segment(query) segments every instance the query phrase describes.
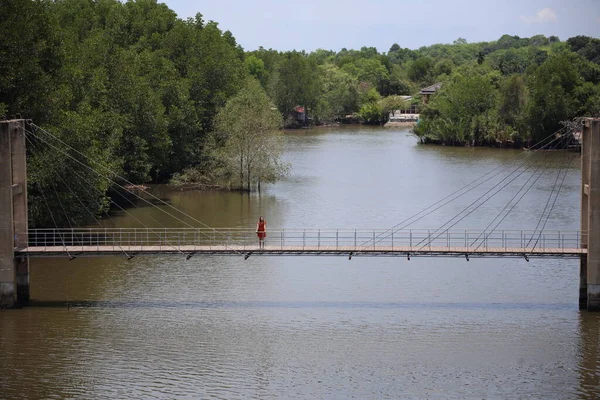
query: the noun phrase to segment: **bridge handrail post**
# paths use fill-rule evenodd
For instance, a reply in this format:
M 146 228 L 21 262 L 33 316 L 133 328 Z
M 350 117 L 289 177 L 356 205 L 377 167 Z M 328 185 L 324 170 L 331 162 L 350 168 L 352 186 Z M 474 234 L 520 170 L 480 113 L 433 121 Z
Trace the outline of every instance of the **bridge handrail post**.
M 375 230 L 373 230 L 373 251 L 375 248 L 375 243 L 376 245 L 375 240 L 376 242 L 375 235 Z
M 412 238 L 413 234 L 412 233 L 412 229 L 410 229 L 409 232 L 409 247 L 412 248 L 412 240 L 413 242 Z
M 564 234 L 559 231 L 560 239 L 560 244 L 562 249 L 566 248 L 565 247 L 564 240 Z
M 318 249 L 320 249 L 321 237 L 321 233 L 320 231 L 322 230 L 318 229 Z
M 336 250 L 338 250 L 339 246 L 339 229 L 336 229 Z
M 504 250 L 508 249 L 507 248 L 506 237 L 505 231 L 503 230 L 502 230 L 502 239 Z
M 447 247 L 450 248 L 450 232 L 451 231 L 447 230 Z
M 392 252 L 394 249 L 394 229 L 392 229 L 391 236 L 391 240 Z
M 280 233 L 281 242 L 280 243 L 280 249 L 283 250 L 284 236 L 284 229 L 282 229 L 282 231 Z
M 521 246 L 520 246 L 523 250 L 524 248 L 524 243 L 523 232 L 521 229 L 520 233 L 521 241 Z
M 544 233 L 542 233 L 542 249 L 545 249 L 546 238 L 546 234 Z
M 487 237 L 485 229 L 483 230 L 484 246 L 486 251 L 488 251 L 488 237 Z
M 354 233 L 354 248 L 356 251 L 357 245 L 357 231 L 355 228 Z
M 465 231 L 465 247 L 467 250 L 470 246 L 468 244 L 468 232 L 466 228 Z
M 306 246 L 306 231 L 304 228 L 303 233 L 303 251 Z
M 432 230 L 428 229 L 428 246 L 430 252 L 431 250 L 431 231 Z

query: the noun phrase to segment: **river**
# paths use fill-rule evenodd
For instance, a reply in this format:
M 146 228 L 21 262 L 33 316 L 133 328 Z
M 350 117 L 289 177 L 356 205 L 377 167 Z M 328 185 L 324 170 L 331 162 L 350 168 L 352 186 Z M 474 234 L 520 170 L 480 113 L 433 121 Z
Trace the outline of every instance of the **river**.
M 0 399 L 256 398 L 374 399 L 533 398 L 598 398 L 600 394 L 600 315 L 578 311 L 579 263 L 572 259 L 490 259 L 318 257 L 194 257 L 170 256 L 131 258 L 31 259 L 32 307 L 0 312 Z M 285 159 L 293 165 L 287 180 L 263 187 L 262 193 L 184 192 L 153 188 L 156 194 L 212 227 L 253 227 L 259 215 L 264 215 L 270 228 L 389 228 L 503 163 L 534 163 L 537 155 L 550 162 L 548 170 L 502 223 L 501 229 L 533 229 L 540 219 L 563 161 L 569 162 L 564 184 L 548 218 L 547 229 L 578 230 L 580 182 L 578 154 L 546 153 L 520 158 L 518 150 L 421 146 L 406 128 L 339 127 L 286 132 Z M 516 181 L 455 227 L 484 228 L 502 209 L 524 181 Z M 410 226 L 416 228 L 436 228 L 448 220 L 486 191 L 484 184 L 479 191 L 465 196 Z M 134 217 L 171 226 L 176 223 L 159 210 L 148 206 L 116 213 L 106 226 L 137 226 Z

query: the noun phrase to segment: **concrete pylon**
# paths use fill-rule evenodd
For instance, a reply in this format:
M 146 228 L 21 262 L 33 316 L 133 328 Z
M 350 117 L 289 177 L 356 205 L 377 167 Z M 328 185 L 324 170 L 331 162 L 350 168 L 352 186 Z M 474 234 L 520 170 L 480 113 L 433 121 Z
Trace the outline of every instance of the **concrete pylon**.
M 20 120 L 0 121 L 0 307 L 14 307 L 27 303 L 29 299 L 29 277 L 28 258 L 15 258 L 15 248 L 21 248 L 26 247 L 28 238 L 27 183 L 25 141 L 25 120 Z
M 580 259 L 580 296 L 579 300 L 580 308 L 586 308 L 591 311 L 600 311 L 600 119 L 586 118 L 584 122 L 584 126 L 582 134 L 582 159 L 581 212 L 581 227 L 582 235 L 581 248 L 587 248 L 587 254 Z

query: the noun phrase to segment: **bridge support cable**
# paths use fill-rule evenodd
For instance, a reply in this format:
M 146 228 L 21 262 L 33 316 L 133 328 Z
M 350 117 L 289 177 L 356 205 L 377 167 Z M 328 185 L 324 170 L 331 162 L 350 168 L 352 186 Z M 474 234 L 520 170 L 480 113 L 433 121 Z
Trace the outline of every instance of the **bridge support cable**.
M 396 232 L 406 228 L 411 225 L 452 202 L 485 183 L 491 180 L 505 171 L 510 166 L 514 165 L 515 160 L 523 156 L 527 158 L 531 156 L 540 150 L 551 145 L 562 137 L 556 137 L 561 131 L 568 129 L 565 126 L 558 131 L 553 133 L 530 147 L 535 150 L 531 152 L 530 151 L 522 152 L 477 178 L 466 185 L 456 190 L 450 194 L 402 221 L 391 228 L 377 235 L 374 241 L 374 244 L 386 239 L 391 235 Z M 374 239 L 369 239 L 361 245 L 366 245 Z M 555 138 L 549 142 L 542 144 L 553 137 Z M 495 172 L 497 172 L 488 178 L 485 177 Z M 470 187 L 480 180 L 482 181 L 472 187 Z
M 495 187 L 493 187 L 465 208 L 455 216 L 449 220 L 434 232 L 439 232 L 442 228 L 465 212 L 488 194 L 496 189 L 497 189 L 494 193 L 460 219 L 432 239 L 431 240 L 437 239 L 439 237 L 476 210 L 487 201 L 493 197 L 503 189 L 510 184 L 525 172 L 531 168 L 531 166 L 526 167 L 526 168 L 501 187 L 497 188 L 497 185 L 503 182 L 512 175 L 518 172 L 521 168 L 527 164 L 527 161 L 525 160 L 515 168 L 504 178 L 497 183 Z M 562 136 L 560 137 L 555 137 L 555 139 L 536 150 L 532 152 L 525 153 L 527 159 L 532 156 L 545 147 L 550 145 L 558 140 L 562 140 Z M 425 239 L 419 243 L 420 244 L 428 239 Z M 512 160 L 517 159 L 514 156 Z M 499 175 L 499 173 L 494 175 L 495 176 Z M 503 169 L 500 173 L 505 171 Z M 550 136 L 556 135 L 554 134 Z
M 112 199 L 109 199 L 111 203 L 126 214 L 137 222 L 160 240 L 161 238 L 160 234 L 155 229 L 151 228 L 145 224 L 138 218 L 136 217 Z M 87 187 L 90 185 L 86 185 L 80 182 L 85 182 L 85 178 L 76 171 L 72 170 L 71 172 L 78 180 L 79 185 L 91 196 L 93 196 Z M 172 248 L 181 254 L 184 254 L 178 247 L 171 243 L 165 238 L 166 246 Z M 138 207 L 134 203 L 125 196 L 118 192 L 116 192 L 126 200 L 130 202 L 134 207 Z M 104 196 L 105 194 L 97 188 L 93 186 L 91 186 L 100 196 Z M 132 256 L 126 253 L 118 243 L 116 246 L 124 252 L 128 259 L 132 259 Z M 155 219 L 150 217 L 155 221 L 163 228 L 165 228 L 165 226 Z M 113 243 L 117 243 L 116 238 L 112 235 Z M 110 215 L 107 216 L 112 220 L 110 221 L 114 221 Z
M 114 200 L 110 199 L 111 203 L 113 204 L 121 210 L 139 223 L 160 239 L 160 235 L 126 210 L 117 203 Z M 86 185 L 79 182 L 85 182 L 85 178 L 83 178 L 77 171 L 73 170 L 72 169 L 71 173 L 82 181 L 78 181 L 81 187 L 91 196 L 92 196 L 88 189 Z M 183 255 L 183 252 L 177 247 L 171 244 L 169 244 L 167 239 L 167 246 L 171 247 L 176 250 Z M 120 193 L 116 192 L 126 200 L 130 202 L 134 207 L 138 207 L 133 202 Z M 92 188 L 98 192 L 100 196 L 104 196 L 104 193 L 103 193 L 95 187 L 93 185 Z M 166 227 L 154 218 L 150 217 L 155 221 L 164 228 Z M 133 257 L 123 251 L 130 260 Z M 26 134 L 33 135 L 32 133 L 26 130 Z M 123 248 L 119 244 L 115 245 L 121 249 Z M 113 243 L 116 243 L 116 240 L 113 235 Z M 29 142 L 33 144 L 31 140 L 28 138 Z M 112 217 L 108 216 L 112 221 Z
M 59 205 L 68 224 L 70 229 L 73 230 L 73 226 L 71 222 L 71 219 L 66 211 L 62 200 L 59 194 L 55 184 L 53 180 L 50 180 L 50 184 L 51 184 Z M 71 238 L 78 241 L 81 246 L 83 244 L 82 243 L 79 239 L 75 237 L 76 238 Z M 26 134 L 26 136 L 27 140 L 31 143 L 28 138 Z
M 210 235 L 202 231 L 197 227 L 196 227 L 161 208 L 134 192 L 129 190 L 109 177 L 97 171 L 53 144 L 48 139 L 38 136 L 35 137 L 42 141 L 92 172 L 97 174 L 116 186 L 133 195 L 151 206 L 193 229 L 197 231 L 198 233 L 210 238 Z M 153 198 L 158 200 L 162 203 L 179 212 L 185 215 L 188 215 L 150 193 L 147 194 Z M 222 234 L 217 230 L 201 222 L 190 216 L 192 218 L 216 234 Z M 129 184 L 134 185 L 124 178 L 120 177 L 113 172 L 110 173 L 122 179 Z M 240 255 L 244 255 L 227 244 L 225 245 Z M 100 165 L 99 163 L 84 155 L 83 156 L 94 163 Z M 67 144 L 65 144 L 79 154 L 82 154 Z M 65 143 L 59 139 L 58 140 L 63 144 Z M 104 169 L 108 170 L 106 167 L 102 166 Z
M 498 184 L 503 182 L 510 178 L 513 174 L 517 173 L 517 174 L 501 186 L 495 186 L 491 188 L 462 210 L 456 215 L 447 221 L 439 228 L 434 231 L 436 236 L 421 240 L 417 245 L 418 246 L 424 243 L 421 249 L 429 245 L 430 246 L 432 242 L 448 231 L 453 227 L 470 215 L 489 200 L 500 192 L 524 173 L 532 167 L 530 166 L 519 172 L 524 163 L 520 165 L 508 175 L 501 180 Z M 443 229 L 447 224 L 451 224 L 447 228 Z M 488 194 L 490 196 L 484 199 Z M 463 213 L 465 214 L 461 217 L 460 217 Z M 459 220 L 453 221 L 458 218 Z
M 546 215 L 548 208 L 553 197 L 559 180 L 561 176 L 563 168 L 562 164 L 558 170 L 554 183 L 551 190 L 549 194 L 546 202 L 533 232 L 534 232 L 527 243 L 524 247 L 527 248 L 532 241 L 538 230 L 543 220 Z M 571 161 L 573 160 L 568 160 Z M 566 162 L 565 165 L 566 167 Z M 540 234 L 541 236 L 541 231 Z
M 450 226 L 442 231 L 433 238 L 424 239 L 416 245 L 426 242 L 423 247 L 430 245 L 432 241 L 438 238 L 477 209 L 511 183 L 526 171 L 532 167 L 528 166 L 527 168 L 519 173 L 508 182 L 498 189 L 490 196 L 482 202 L 476 206 L 471 211 L 467 212 L 469 208 L 473 206 L 496 188 L 495 186 L 489 190 L 464 209 L 454 217 L 449 220 L 434 232 L 439 232 L 442 228 L 453 221 L 463 213 L 468 212 L 461 218 Z M 527 153 L 526 159 L 530 157 L 542 148 L 549 146 L 555 142 L 563 140 L 563 136 L 556 136 L 558 134 L 554 133 L 540 142 L 540 143 L 545 141 L 550 137 L 555 136 L 554 139 L 538 149 L 532 152 Z M 518 172 L 522 166 L 526 165 L 528 161 L 524 161 L 510 172 L 511 173 L 501 180 L 498 184 L 503 182 L 512 175 Z M 567 128 L 563 128 L 557 132 L 559 132 Z M 520 153 L 521 156 L 524 153 Z M 517 158 L 517 155 L 513 160 Z
M 516 206 L 534 186 L 540 178 L 544 175 L 547 167 L 552 165 L 552 163 L 542 161 L 536 169 L 527 180 L 506 204 L 500 212 L 484 229 L 470 245 L 473 246 L 483 236 L 485 237 L 476 248 L 477 249 L 483 244 L 492 233 L 496 230 L 509 214 L 513 211 Z M 510 206 L 510 208 L 505 214 L 504 211 Z M 535 176 L 535 179 L 530 184 L 530 182 Z M 488 229 L 494 225 L 492 229 Z M 499 217 L 501 220 L 497 221 Z M 514 200 L 518 197 L 518 200 Z
M 494 220 L 488 224 L 484 230 L 471 244 L 471 246 L 475 244 L 479 239 L 483 235 L 485 235 L 483 239 L 476 248 L 476 250 L 480 248 L 513 210 L 516 206 L 531 189 L 543 175 L 547 171 L 543 170 L 512 205 L 508 211 L 502 217 L 493 227 L 490 231 L 489 229 L 497 218 L 502 214 L 511 203 L 527 185 L 527 184 L 535 174 L 535 172 L 528 180 L 519 190 L 507 204 Z M 565 142 L 569 139 L 568 135 L 563 135 L 564 140 L 562 144 L 563 148 L 564 149 L 568 143 Z M 542 166 L 548 166 L 553 165 L 550 163 L 543 163 Z M 538 167 L 537 172 L 541 167 Z
M 29 125 L 33 127 L 36 132 L 38 131 L 50 137 L 66 146 L 76 153 L 90 161 L 117 178 L 118 178 L 130 185 L 135 185 L 125 178 L 120 176 L 103 165 L 87 156 L 63 141 L 59 138 L 28 120 Z M 151 193 L 146 193 L 152 198 L 162 204 L 195 222 L 212 231 L 216 234 L 220 234 L 220 232 L 199 220 L 159 198 Z M 185 224 L 191 228 L 197 229 L 198 228 L 164 210 L 133 192 L 128 190 L 123 186 L 111 180 L 110 181 L 152 206 L 175 219 Z M 76 161 L 102 176 L 102 175 L 67 153 L 62 153 L 72 158 Z M 198 232 L 206 235 L 205 233 L 198 230 Z M 239 252 L 241 256 L 243 253 Z M 229 239 L 226 236 L 225 239 Z
M 58 227 L 58 225 L 50 207 L 44 192 L 42 185 L 38 182 L 37 183 L 37 184 L 45 204 L 49 214 L 51 218 L 56 229 L 56 231 L 61 241 L 62 246 L 67 254 L 70 260 L 74 259 L 74 258 L 70 253 L 67 246 L 66 245 L 65 240 L 63 235 Z
M 564 182 L 568 173 L 568 168 L 572 162 L 576 158 L 572 158 L 565 166 L 565 170 L 563 174 L 561 182 L 555 194 L 554 199 L 550 208 L 546 216 L 546 218 L 540 230 L 540 232 L 531 250 L 532 253 L 537 246 L 541 238 L 546 225 L 553 210 L 561 190 L 564 184 Z M 561 171 L 559 169 L 559 176 Z
M 446 232 L 451 228 L 457 224 L 477 209 L 487 201 L 498 193 L 503 189 L 509 184 L 517 178 L 515 176 L 515 178 L 511 180 L 511 181 L 504 185 L 497 191 L 491 196 L 485 200 L 480 204 L 473 209 L 464 216 L 444 230 L 440 235 L 436 236 L 433 240 L 437 239 L 442 234 Z M 569 160 L 569 162 L 566 162 L 562 164 L 559 170 L 559 176 L 562 171 L 563 167 L 567 166 L 565 165 L 571 162 L 573 160 Z M 486 239 L 491 235 L 491 232 L 486 235 L 485 234 L 486 230 L 484 230 L 483 233 Z M 499 215 L 503 214 L 502 213 L 510 203 L 510 200 L 509 202 L 505 207 L 500 213 Z M 484 242 L 485 244 L 485 238 L 477 247 L 477 250 Z M 562 141 L 564 141 L 564 137 L 567 135 L 563 135 L 561 138 Z M 543 163 L 544 167 L 545 166 L 549 165 L 549 163 Z M 519 202 L 515 203 L 511 209 L 511 212 L 514 207 L 514 206 Z M 461 211 L 461 213 L 465 211 L 470 206 L 468 206 L 465 210 Z M 507 213 L 502 219 L 500 222 L 505 218 L 506 218 Z M 554 186 L 552 190 L 554 193 L 555 186 Z M 538 177 L 534 183 L 539 179 L 539 175 Z M 528 192 L 531 187 L 525 192 L 526 193 Z M 520 196 L 522 197 L 518 200 L 520 201 L 520 199 L 524 196 Z M 524 188 L 522 187 L 520 190 L 521 190 Z M 496 219 L 499 217 L 497 216 L 495 219 Z M 516 195 L 512 197 L 514 198 Z M 499 224 L 496 225 L 496 226 L 497 227 Z M 541 234 L 540 232 L 540 236 L 541 238 Z M 453 219 L 456 218 L 455 216 Z M 445 224 L 442 226 L 443 227 Z M 566 177 L 566 174 L 565 175 Z M 531 180 L 531 177 L 530 178 Z M 518 192 L 517 193 L 518 195 Z M 555 200 L 556 202 L 556 199 Z M 460 213 L 459 214 L 460 216 Z M 488 226 L 489 228 L 489 225 Z M 537 227 L 536 228 L 537 230 Z M 481 234 L 480 235 L 481 237 Z M 531 242 L 531 239 L 530 240 Z
M 64 179 L 59 172 L 54 176 L 57 176 L 65 187 L 67 188 L 72 195 L 100 227 L 104 227 L 100 221 L 97 217 L 73 190 L 70 185 L 66 183 Z M 29 136 L 31 132 L 25 131 L 25 136 L 28 142 L 32 147 L 37 149 L 37 145 L 31 140 Z M 119 245 L 118 247 L 128 259 L 133 258 Z M 91 196 L 91 194 L 84 185 L 77 181 L 82 188 Z M 114 222 L 109 213 L 107 215 L 109 219 Z M 115 242 L 115 238 L 113 236 L 113 242 Z M 72 225 L 70 229 L 73 229 Z M 83 243 L 79 242 L 83 245 Z
M 543 175 L 545 171 L 538 171 L 543 167 L 539 166 L 532 174 L 519 190 L 515 194 L 498 215 L 485 227 L 483 231 L 470 245 L 470 247 L 477 243 L 481 236 L 485 236 L 483 239 L 475 249 L 476 250 L 480 248 L 500 225 L 513 210 L 516 206 L 534 186 Z M 503 213 L 510 204 L 510 208 L 496 223 L 491 230 L 488 230 Z M 536 176 L 533 182 L 527 185 L 534 176 Z M 520 197 L 515 201 L 514 201 L 517 196 Z

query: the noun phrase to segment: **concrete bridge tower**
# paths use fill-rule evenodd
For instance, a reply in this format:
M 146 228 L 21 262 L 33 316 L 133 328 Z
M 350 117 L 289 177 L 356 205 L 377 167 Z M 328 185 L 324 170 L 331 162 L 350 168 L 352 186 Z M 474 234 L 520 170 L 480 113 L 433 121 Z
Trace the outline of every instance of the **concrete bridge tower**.
M 600 119 L 585 118 L 582 136 L 582 164 L 581 171 L 582 175 L 581 196 L 581 223 L 582 239 L 581 244 L 582 248 L 587 248 L 587 255 L 582 256 L 580 263 L 580 289 L 579 304 L 581 309 L 600 311 Z
M 27 188 L 25 134 L 25 120 L 20 120 L 0 121 L 0 307 L 13 307 L 25 304 L 29 301 L 29 276 L 28 259 L 24 257 L 15 257 L 14 249 L 27 246 L 28 217 L 27 206 Z

